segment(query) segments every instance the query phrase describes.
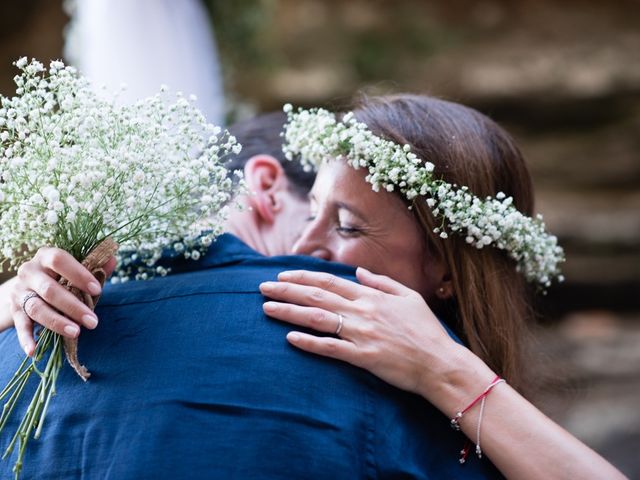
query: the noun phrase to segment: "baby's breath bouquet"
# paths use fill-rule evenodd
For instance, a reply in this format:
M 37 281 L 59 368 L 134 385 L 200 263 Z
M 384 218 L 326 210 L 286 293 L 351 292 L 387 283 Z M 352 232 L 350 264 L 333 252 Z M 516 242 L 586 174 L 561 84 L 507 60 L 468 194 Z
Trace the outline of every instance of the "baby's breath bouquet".
M 198 245 L 206 247 L 221 231 L 228 207 L 232 201 L 232 183 L 222 162 L 227 155 L 240 149 L 234 138 L 207 122 L 193 104 L 193 99 L 177 94 L 172 97 L 164 87 L 157 95 L 128 106 L 117 106 L 116 99 L 104 100 L 75 69 L 53 60 L 47 70 L 41 62 L 21 58 L 15 64 L 21 72 L 14 78 L 17 88 L 15 98 L 0 98 L 0 267 L 17 268 L 42 246 L 53 246 L 66 250 L 98 275 L 102 264 L 119 248 L 129 251 L 143 252 L 146 260 L 138 263 L 148 270 L 165 247 L 196 238 L 204 229 L 210 234 Z M 90 375 L 77 361 L 74 345 L 68 344 L 58 335 L 46 329 L 41 332 L 33 358 L 25 358 L 15 376 L 0 393 L 4 406 L 0 415 L 0 433 L 34 372 L 39 384 L 23 418 L 2 458 L 8 458 L 17 443 L 19 447 L 14 472 L 19 475 L 26 446 L 31 434 L 39 436 L 63 361 L 63 350 L 74 369 L 85 379 Z M 66 287 L 92 307 L 91 300 L 67 283 Z

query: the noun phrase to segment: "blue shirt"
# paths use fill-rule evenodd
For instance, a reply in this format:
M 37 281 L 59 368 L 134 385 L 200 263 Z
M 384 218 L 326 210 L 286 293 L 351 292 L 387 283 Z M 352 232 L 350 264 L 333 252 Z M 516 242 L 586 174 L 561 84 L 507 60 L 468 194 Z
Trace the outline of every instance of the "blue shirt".
M 450 428 L 448 419 L 420 397 L 395 389 L 360 368 L 297 350 L 284 339 L 291 326 L 263 316 L 259 283 L 274 279 L 284 269 L 321 270 L 353 279 L 353 268 L 306 257 L 264 257 L 228 233 L 219 238 L 199 262 L 172 259 L 174 274 L 164 278 L 108 286 L 96 310 L 101 322 L 96 330 L 82 332 L 79 343 L 79 359 L 93 374 L 86 384 L 65 364 L 58 380 L 58 395 L 52 400 L 40 440 L 31 440 L 26 452 L 22 479 L 137 479 L 346 479 L 369 478 L 474 479 L 498 477 L 497 471 L 486 461 L 471 457 L 463 467 L 457 461 L 466 437 Z M 0 335 L 0 386 L 5 386 L 23 357 L 13 329 Z M 3 453 L 25 409 L 26 397 L 0 437 L 0 447 Z M 11 478 L 15 454 L 0 463 L 0 478 Z

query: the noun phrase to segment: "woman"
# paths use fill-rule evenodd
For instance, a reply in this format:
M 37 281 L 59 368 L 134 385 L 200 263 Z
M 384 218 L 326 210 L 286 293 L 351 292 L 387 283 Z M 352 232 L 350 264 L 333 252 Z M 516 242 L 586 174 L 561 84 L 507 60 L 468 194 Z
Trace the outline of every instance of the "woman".
M 621 474 L 594 452 L 544 416 L 512 388 L 522 385 L 522 337 L 531 315 L 524 275 L 547 285 L 556 265 L 538 261 L 538 270 L 525 260 L 519 263 L 525 275 L 516 273 L 516 264 L 506 253 L 517 251 L 517 245 L 509 251 L 478 244 L 470 234 L 458 238 L 455 221 L 445 224 L 423 195 L 415 196 L 405 179 L 425 182 L 432 173 L 433 192 L 418 188 L 417 194 L 430 193 L 432 199 L 462 184 L 479 197 L 496 196 L 502 191 L 522 213 L 532 214 L 532 186 L 521 155 L 509 137 L 489 119 L 462 106 L 416 95 L 364 100 L 355 111 L 355 118 L 332 123 L 330 117 L 310 112 L 293 121 L 287 130 L 288 150 L 308 157 L 339 158 L 322 165 L 311 195 L 312 213 L 308 227 L 296 246 L 295 251 L 362 267 L 356 272 L 361 285 L 322 274 L 307 272 L 283 272 L 278 281 L 262 284 L 262 292 L 273 300 L 263 306 L 269 316 L 335 336 L 320 336 L 294 331 L 286 337 L 293 345 L 307 351 L 344 360 L 368 370 L 397 387 L 422 395 L 451 419 L 508 478 L 621 478 Z M 86 285 L 89 279 L 81 277 L 77 265 L 70 261 L 58 266 L 47 264 L 47 251 L 24 269 L 22 277 L 42 273 L 43 266 L 66 276 L 75 274 L 79 285 Z M 390 157 L 412 161 L 418 157 L 422 169 L 409 168 L 399 173 L 384 163 Z M 469 345 L 469 349 L 456 342 L 433 314 L 432 310 Z M 550 237 L 545 239 L 553 261 L 561 258 Z M 379 157 L 381 170 L 368 163 L 367 156 Z M 364 176 L 371 181 L 384 190 L 374 192 Z M 84 314 L 79 308 L 71 317 L 80 321 Z M 398 145 L 404 154 L 377 137 Z M 341 151 L 330 150 L 329 145 L 340 145 Z M 433 173 L 428 171 L 429 161 L 436 165 Z M 387 192 L 395 185 L 401 194 Z M 330 138 L 313 137 L 316 131 Z M 505 217 L 514 213 L 505 206 Z M 350 163 L 367 168 L 355 170 Z
M 368 370 L 397 387 L 419 394 L 436 406 L 477 445 L 477 453 L 486 454 L 504 475 L 510 478 L 619 478 L 623 476 L 596 454 L 542 414 L 517 392 L 524 386 L 523 338 L 532 315 L 526 278 L 547 287 L 552 275 L 559 275 L 557 264 L 563 257 L 553 237 L 540 235 L 540 245 L 528 245 L 526 236 L 518 246 L 506 241 L 502 249 L 479 244 L 466 229 L 457 229 L 455 221 L 446 223 L 434 208 L 444 209 L 448 206 L 414 195 L 390 164 L 388 156 L 403 155 L 379 138 L 411 151 L 424 165 L 434 164 L 432 180 L 431 198 L 438 197 L 439 179 L 453 187 L 464 186 L 479 197 L 511 198 L 518 211 L 530 216 L 533 209 L 532 184 L 522 156 L 509 135 L 488 118 L 469 108 L 427 97 L 406 95 L 364 99 L 345 121 L 333 123 L 331 117 L 315 111 L 294 115 L 285 135 L 289 150 L 314 163 L 329 159 L 320 168 L 310 196 L 312 214 L 306 229 L 293 251 L 358 266 L 357 277 L 361 285 L 316 272 L 282 272 L 279 281 L 262 284 L 262 292 L 274 300 L 264 303 L 264 310 L 270 316 L 334 336 L 320 336 L 294 331 L 286 337 L 294 346 L 310 352 L 346 361 Z M 538 263 L 514 262 L 510 255 L 523 249 L 535 250 Z M 434 313 L 463 338 L 469 349 L 456 342 L 441 325 Z M 502 376 L 510 384 L 497 384 Z M 505 216 L 516 215 L 505 207 Z M 374 192 L 371 183 L 381 188 Z

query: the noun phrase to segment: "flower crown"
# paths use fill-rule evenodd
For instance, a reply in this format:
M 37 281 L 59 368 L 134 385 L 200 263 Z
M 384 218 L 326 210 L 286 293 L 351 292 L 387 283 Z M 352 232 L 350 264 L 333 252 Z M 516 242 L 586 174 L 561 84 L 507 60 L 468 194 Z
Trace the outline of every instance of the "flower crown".
M 433 176 L 434 166 L 431 162 L 424 162 L 411 152 L 410 145 L 399 145 L 374 135 L 365 124 L 357 121 L 353 113 L 349 111 L 339 122 L 333 113 L 320 108 L 294 111 L 289 103 L 282 108 L 289 118 L 283 134 L 285 140 L 283 148 L 286 158 L 291 160 L 298 155 L 306 171 L 317 169 L 322 163 L 331 159 L 342 158 L 355 169 L 364 168 L 368 170 L 366 178 L 375 192 L 382 188 L 391 193 L 397 188 L 410 202 L 421 196 L 438 219 L 442 220 L 441 226 L 433 230 L 442 238 L 448 238 L 448 231 L 464 236 L 467 243 L 479 249 L 491 245 L 506 252 L 517 264 L 516 268 L 530 282 L 539 284 L 543 289 L 550 286 L 553 279 L 563 281 L 558 265 L 565 260 L 563 249 L 558 245 L 556 237 L 546 232 L 541 214 L 532 219 L 518 211 L 513 205 L 513 199 L 500 192 L 494 197 L 479 198 L 469 191 L 468 187 L 451 184 Z

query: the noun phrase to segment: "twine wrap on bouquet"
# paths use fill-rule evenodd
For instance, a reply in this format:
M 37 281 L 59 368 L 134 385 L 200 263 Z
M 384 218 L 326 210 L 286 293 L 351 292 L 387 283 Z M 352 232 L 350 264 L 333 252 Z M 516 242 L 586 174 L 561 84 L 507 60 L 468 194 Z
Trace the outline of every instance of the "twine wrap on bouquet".
M 110 238 L 106 238 L 92 250 L 82 262 L 82 265 L 87 268 L 98 281 L 102 287 L 106 280 L 106 274 L 103 268 L 104 264 L 117 252 L 118 244 Z M 91 375 L 84 365 L 80 364 L 78 357 L 78 339 L 65 337 L 63 341 L 65 353 L 68 363 L 85 382 Z M 85 304 L 93 311 L 99 299 L 99 296 L 94 297 L 72 285 L 67 279 L 61 278 L 58 282 Z

